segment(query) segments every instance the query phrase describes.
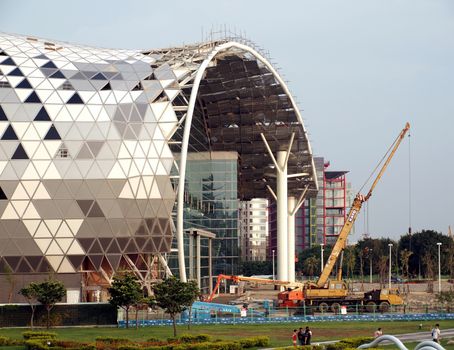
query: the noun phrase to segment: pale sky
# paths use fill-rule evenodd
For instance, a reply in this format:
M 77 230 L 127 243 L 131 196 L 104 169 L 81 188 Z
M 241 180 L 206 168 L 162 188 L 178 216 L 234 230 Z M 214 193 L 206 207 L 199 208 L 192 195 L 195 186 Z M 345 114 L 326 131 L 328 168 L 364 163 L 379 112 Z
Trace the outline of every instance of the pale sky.
M 411 122 L 411 224 L 414 232 L 423 229 L 433 229 L 446 233 L 449 225 L 454 225 L 454 149 L 452 135 L 454 126 L 454 1 L 424 0 L 366 1 L 362 0 L 300 1 L 237 0 L 221 1 L 93 1 L 40 1 L 0 0 L 0 31 L 103 47 L 140 49 L 166 47 L 201 41 L 203 32 L 220 27 L 243 32 L 251 40 L 270 53 L 300 104 L 314 153 L 331 161 L 331 170 L 349 170 L 348 178 L 356 192 L 407 121 Z M 372 237 L 398 238 L 409 227 L 409 147 L 406 139 L 369 202 L 369 231 Z M 353 241 L 364 232 L 364 221 L 362 215 L 358 220 Z

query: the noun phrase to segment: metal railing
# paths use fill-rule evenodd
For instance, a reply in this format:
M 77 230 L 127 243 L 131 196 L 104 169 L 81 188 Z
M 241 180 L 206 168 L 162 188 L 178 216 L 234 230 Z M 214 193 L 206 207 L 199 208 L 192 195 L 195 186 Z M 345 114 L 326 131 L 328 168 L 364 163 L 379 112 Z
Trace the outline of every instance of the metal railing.
M 348 321 L 403 320 L 431 320 L 454 319 L 454 310 L 451 310 L 447 307 L 438 307 L 427 305 L 421 306 L 407 306 L 391 307 L 387 312 L 383 312 L 377 307 L 369 312 L 360 306 L 350 307 L 344 311 L 340 310 L 335 312 L 329 311 L 321 312 L 318 307 L 310 307 L 312 306 L 290 308 L 260 307 L 249 307 L 242 312 L 239 306 L 237 312 L 231 312 L 219 311 L 215 309 L 193 309 L 190 314 L 187 310 L 176 318 L 178 324 L 225 324 L 264 323 L 287 322 L 311 322 Z M 134 326 L 136 323 L 140 326 L 155 325 L 167 325 L 172 323 L 168 316 L 164 311 L 159 309 L 153 310 L 139 310 L 137 313 L 133 310 L 130 311 L 129 316 L 130 325 Z M 119 318 L 118 322 L 121 327 L 125 325 L 125 317 L 124 312 L 119 312 Z

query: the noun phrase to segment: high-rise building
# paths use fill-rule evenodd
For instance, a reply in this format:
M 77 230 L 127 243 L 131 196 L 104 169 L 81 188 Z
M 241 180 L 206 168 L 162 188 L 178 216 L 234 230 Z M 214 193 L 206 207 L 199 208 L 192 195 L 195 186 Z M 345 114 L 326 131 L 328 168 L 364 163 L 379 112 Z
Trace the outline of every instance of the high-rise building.
M 318 244 L 332 245 L 336 242 L 337 236 L 345 221 L 346 215 L 346 211 L 349 205 L 347 188 L 346 175 L 347 171 L 332 171 L 327 169 L 330 167 L 330 162 L 325 162 L 324 157 L 314 157 L 314 162 L 316 167 L 319 186 L 319 190 L 316 198 L 306 200 L 296 215 L 296 239 L 298 240 L 297 247 L 298 252 Z
M 267 257 L 268 229 L 268 203 L 267 199 L 260 199 L 256 198 L 249 201 L 241 201 L 240 204 L 239 218 L 240 236 L 240 243 L 241 259 L 244 261 L 265 261 Z

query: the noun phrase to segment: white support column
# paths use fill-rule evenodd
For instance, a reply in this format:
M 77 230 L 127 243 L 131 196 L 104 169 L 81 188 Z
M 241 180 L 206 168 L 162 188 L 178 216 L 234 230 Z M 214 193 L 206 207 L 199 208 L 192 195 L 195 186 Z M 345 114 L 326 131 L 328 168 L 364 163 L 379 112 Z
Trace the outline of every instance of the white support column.
M 288 192 L 287 183 L 287 152 L 283 151 L 277 151 L 277 163 L 279 167 L 276 175 L 277 199 L 277 279 L 287 281 L 288 279 L 288 262 L 287 258 L 288 254 L 288 244 L 287 240 L 288 232 L 288 209 L 287 196 Z
M 208 238 L 208 262 L 209 280 L 209 290 L 210 294 L 212 293 L 213 289 L 213 285 L 212 266 L 212 238 Z
M 194 241 L 192 229 L 189 233 L 189 278 L 190 280 L 194 279 L 194 254 L 193 247 Z
M 287 253 L 288 261 L 288 282 L 295 282 L 295 212 L 296 201 L 294 196 L 288 196 L 288 235 L 287 239 L 288 247 L 288 255 Z
M 200 287 L 201 289 L 201 238 L 199 234 L 197 234 L 196 239 L 196 276 L 199 289 Z

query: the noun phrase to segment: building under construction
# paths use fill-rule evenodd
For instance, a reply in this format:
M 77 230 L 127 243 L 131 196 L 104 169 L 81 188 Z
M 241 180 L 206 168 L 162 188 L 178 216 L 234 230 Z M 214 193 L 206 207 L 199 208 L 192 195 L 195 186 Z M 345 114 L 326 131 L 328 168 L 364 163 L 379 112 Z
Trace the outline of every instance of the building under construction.
M 0 34 L 0 274 L 0 302 L 13 301 L 18 298 L 17 290 L 29 282 L 46 278 L 51 273 L 63 281 L 70 292 L 68 301 L 90 300 L 103 295 L 113 276 L 120 268 L 134 271 L 148 290 L 153 281 L 171 272 L 172 241 L 175 242 L 177 273 L 182 280 L 187 280 L 189 255 L 185 253 L 185 230 L 194 227 L 215 233 L 212 243 L 213 265 L 218 270 L 233 269 L 238 256 L 237 199 L 268 198 L 277 203 L 277 271 L 279 280 L 294 279 L 290 261 L 294 261 L 294 215 L 305 199 L 316 195 L 318 184 L 310 145 L 300 112 L 284 81 L 263 54 L 243 39 L 229 38 L 180 47 L 152 50 L 119 50 L 96 48 L 15 35 Z

